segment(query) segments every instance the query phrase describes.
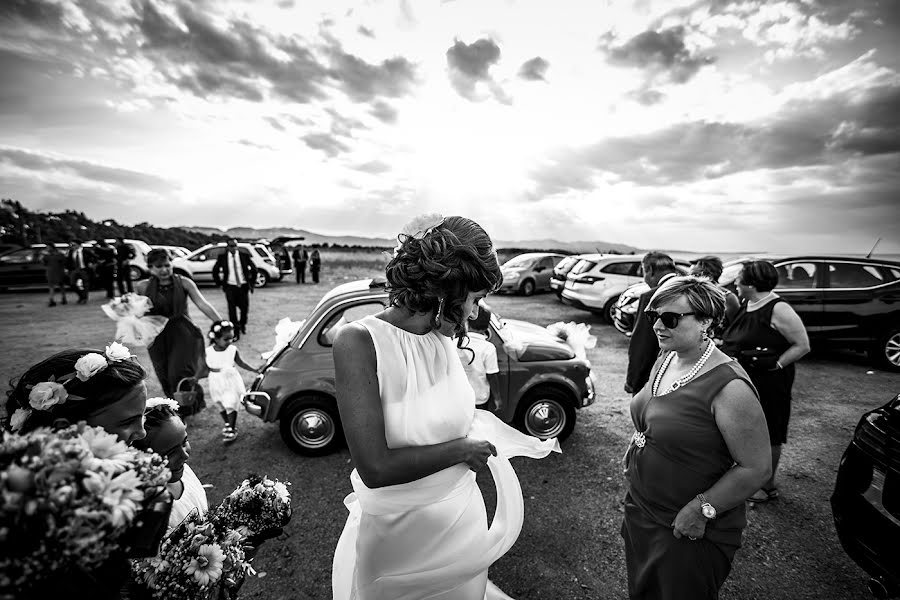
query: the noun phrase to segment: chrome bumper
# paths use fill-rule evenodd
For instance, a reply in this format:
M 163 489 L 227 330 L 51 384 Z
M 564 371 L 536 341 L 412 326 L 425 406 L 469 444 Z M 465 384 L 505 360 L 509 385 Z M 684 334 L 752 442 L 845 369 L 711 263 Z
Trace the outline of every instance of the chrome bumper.
M 252 415 L 265 420 L 271 402 L 271 398 L 269 394 L 265 392 L 247 392 L 242 397 L 241 401 L 246 411 Z

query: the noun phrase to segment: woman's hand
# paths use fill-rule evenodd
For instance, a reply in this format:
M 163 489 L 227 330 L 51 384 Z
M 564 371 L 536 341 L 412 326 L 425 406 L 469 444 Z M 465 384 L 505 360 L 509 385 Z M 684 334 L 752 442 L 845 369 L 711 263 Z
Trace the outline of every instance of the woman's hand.
M 490 456 L 496 456 L 497 452 L 495 446 L 486 440 L 480 440 L 469 438 L 463 438 L 464 448 L 464 461 L 470 469 L 477 472 L 485 466 Z
M 684 536 L 694 539 L 702 538 L 705 534 L 707 519 L 702 515 L 699 504 L 699 501 L 695 498 L 681 509 L 673 522 L 673 535 L 677 538 Z

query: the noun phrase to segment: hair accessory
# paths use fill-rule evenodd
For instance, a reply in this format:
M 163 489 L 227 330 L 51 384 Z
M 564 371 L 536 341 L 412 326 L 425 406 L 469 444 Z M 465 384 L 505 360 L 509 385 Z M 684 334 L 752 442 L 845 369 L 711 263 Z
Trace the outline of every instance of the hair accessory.
M 435 229 L 444 223 L 445 217 L 438 213 L 425 213 L 415 217 L 408 223 L 404 226 L 398 236 L 398 243 L 394 250 L 395 257 L 406 240 L 410 239 L 422 239 L 429 234 Z
M 145 407 L 145 412 L 146 412 L 158 406 L 166 406 L 173 410 L 177 412 L 179 408 L 178 403 L 174 400 L 170 398 L 158 397 L 147 399 Z

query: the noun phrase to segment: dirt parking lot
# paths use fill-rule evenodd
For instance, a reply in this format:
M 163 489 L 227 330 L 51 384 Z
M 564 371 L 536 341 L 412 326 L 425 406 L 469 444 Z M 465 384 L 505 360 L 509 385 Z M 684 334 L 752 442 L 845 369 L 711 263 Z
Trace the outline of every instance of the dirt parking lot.
M 626 598 L 624 560 L 619 532 L 624 485 L 619 462 L 633 430 L 627 412 L 629 397 L 623 390 L 627 339 L 591 314 L 561 304 L 551 293 L 531 297 L 495 296 L 488 300 L 498 314 L 546 325 L 560 320 L 590 323 L 599 343 L 589 354 L 598 387 L 597 403 L 580 413 L 574 433 L 563 446 L 563 453 L 538 461 L 514 460 L 526 501 L 526 523 L 516 546 L 491 569 L 490 578 L 515 599 L 574 599 Z M 725 599 L 865 599 L 865 574 L 844 553 L 835 534 L 828 501 L 839 460 L 861 413 L 885 402 L 900 390 L 900 376 L 872 370 L 862 357 L 847 354 L 811 355 L 799 364 L 790 434 L 781 469 L 782 500 L 750 511 L 742 548 L 721 597 Z M 292 481 L 296 513 L 285 533 L 262 548 L 256 562 L 266 577 L 246 583 L 243 598 L 324 600 L 330 597 L 331 556 L 347 514 L 342 500 L 349 491 L 350 456 L 346 450 L 321 459 L 305 459 L 291 453 L 282 442 L 274 425 L 265 425 L 245 413 L 240 416 L 240 439 L 228 448 L 221 444 L 219 416 L 211 408 L 190 422 L 193 451 L 191 463 L 201 480 L 214 486 L 209 491 L 210 503 L 219 501 L 249 470 Z M 0 377 L 8 380 L 39 359 L 67 347 L 102 347 L 114 333 L 114 324 L 98 309 L 102 300 L 96 293 L 88 305 L 47 307 L 42 293 L 8 293 L 0 296 Z M 275 323 L 281 318 L 303 319 L 324 292 L 336 284 L 374 271 L 345 269 L 325 274 L 320 286 L 277 283 L 252 295 L 249 333 L 238 343 L 242 354 L 253 364 L 260 364 L 259 354 L 272 348 Z M 224 296 L 214 288 L 201 289 L 224 315 Z M 494 497 L 490 477 L 478 475 L 490 509 Z M 195 308 L 190 312 L 203 330 L 209 325 Z M 152 374 L 148 382 L 151 397 L 161 392 Z M 149 367 L 146 349 L 134 349 L 143 363 Z

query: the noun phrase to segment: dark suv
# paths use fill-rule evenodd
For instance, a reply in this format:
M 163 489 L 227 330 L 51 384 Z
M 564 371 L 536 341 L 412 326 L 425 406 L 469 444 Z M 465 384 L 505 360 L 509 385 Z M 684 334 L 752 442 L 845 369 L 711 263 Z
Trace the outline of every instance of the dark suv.
M 335 397 L 335 377 L 332 353 L 332 343 L 340 327 L 363 317 L 381 312 L 387 305 L 389 299 L 382 279 L 345 283 L 328 292 L 312 311 L 288 345 L 271 355 L 243 400 L 245 410 L 267 422 L 279 422 L 281 435 L 286 444 L 296 452 L 310 457 L 334 452 L 344 442 Z M 500 386 L 505 405 L 497 416 L 535 437 L 565 439 L 574 428 L 577 410 L 593 403 L 595 390 L 588 361 L 576 357 L 570 348 L 542 327 L 522 321 L 500 319 L 496 313 L 492 315 L 489 338 L 497 350 Z
M 885 405 L 863 415 L 857 426 L 852 440 L 841 459 L 831 503 L 835 526 L 841 543 L 848 555 L 870 575 L 869 588 L 877 598 L 889 598 L 900 594 L 900 550 L 897 545 L 900 540 L 900 394 Z

